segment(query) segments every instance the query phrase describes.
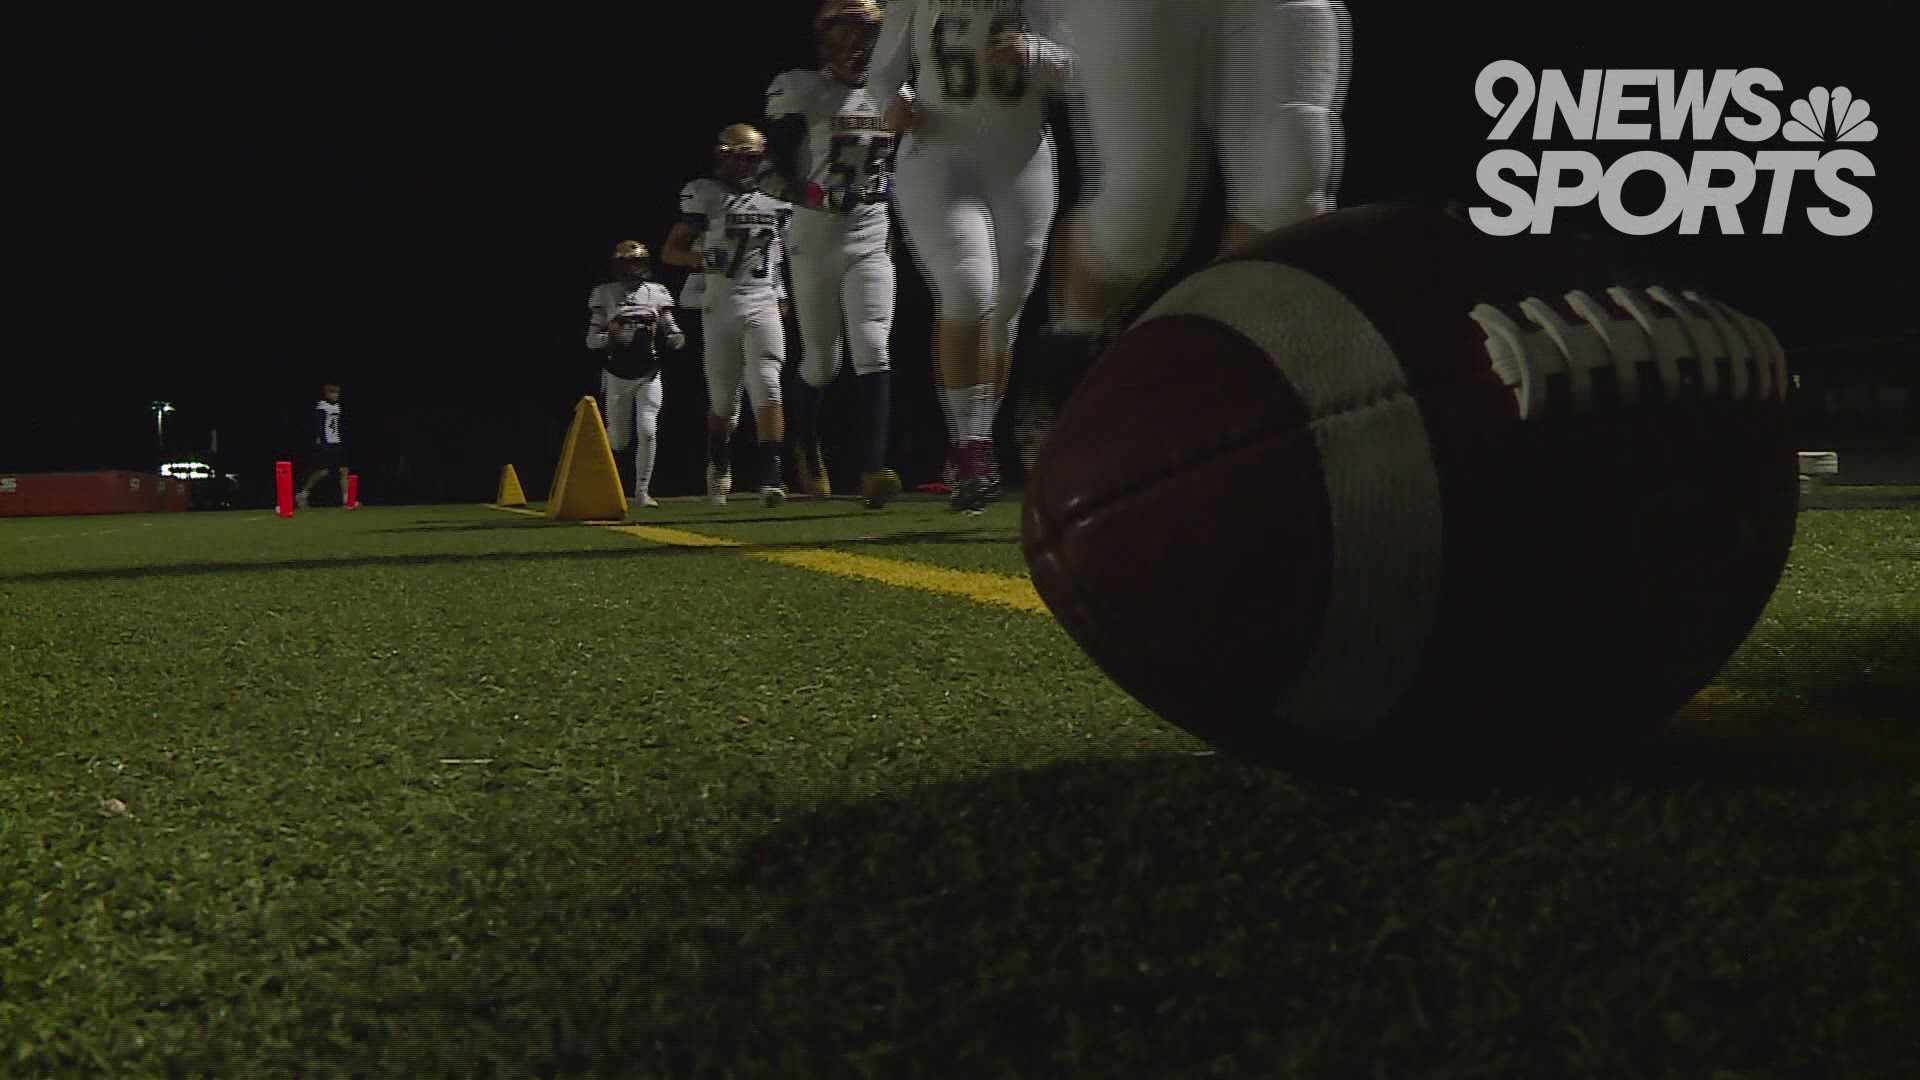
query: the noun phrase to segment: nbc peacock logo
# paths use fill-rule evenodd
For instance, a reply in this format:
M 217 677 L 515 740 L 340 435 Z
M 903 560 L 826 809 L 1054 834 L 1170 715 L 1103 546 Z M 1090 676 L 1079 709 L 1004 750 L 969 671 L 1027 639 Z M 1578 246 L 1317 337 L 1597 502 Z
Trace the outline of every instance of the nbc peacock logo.
M 1782 126 L 1780 136 L 1789 142 L 1872 142 L 1877 136 L 1877 124 L 1869 118 L 1870 108 L 1866 99 L 1856 98 L 1847 87 L 1837 87 L 1830 91 L 1823 87 L 1815 87 L 1805 97 L 1793 102 L 1789 109 L 1789 118 Z
M 1629 235 L 1706 232 L 1708 219 L 1721 235 L 1746 234 L 1755 215 L 1762 235 L 1784 234 L 1792 212 L 1825 236 L 1855 236 L 1871 222 L 1873 202 L 1856 180 L 1876 175 L 1861 147 L 1878 137 L 1868 100 L 1846 87 L 1815 86 L 1798 99 L 1785 96 L 1783 80 L 1766 68 L 1699 70 L 1590 69 L 1578 73 L 1578 85 L 1559 69 L 1535 72 L 1514 60 L 1488 63 L 1475 84 L 1477 102 L 1494 123 L 1489 142 L 1563 140 L 1627 145 L 1605 162 L 1593 150 L 1539 149 L 1532 154 L 1507 144 L 1483 155 L 1476 173 L 1482 192 L 1498 206 L 1472 207 L 1470 217 L 1483 232 L 1495 235 L 1551 232 L 1555 210 L 1596 204 L 1609 226 Z M 1666 194 L 1652 210 L 1626 206 L 1625 183 L 1643 172 L 1658 179 Z M 1747 151 L 1700 144 L 1729 138 L 1754 146 Z M 1802 177 L 1809 179 L 1819 198 L 1809 196 Z M 1526 136 L 1516 134 L 1527 119 L 1533 121 Z

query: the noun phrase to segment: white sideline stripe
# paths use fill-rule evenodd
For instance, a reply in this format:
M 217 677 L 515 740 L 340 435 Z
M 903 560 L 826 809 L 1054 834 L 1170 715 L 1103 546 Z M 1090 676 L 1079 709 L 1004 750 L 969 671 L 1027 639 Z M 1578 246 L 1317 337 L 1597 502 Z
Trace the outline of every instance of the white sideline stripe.
M 1337 739 L 1359 738 L 1374 728 L 1403 696 L 1420 663 L 1431 633 L 1442 575 L 1442 502 L 1427 431 L 1392 348 L 1354 304 L 1325 282 L 1296 268 L 1272 262 L 1240 261 L 1204 269 L 1167 293 L 1139 321 L 1183 313 L 1212 319 L 1238 332 L 1265 351 L 1307 405 L 1330 500 L 1332 531 L 1329 606 L 1311 657 L 1300 678 L 1281 693 L 1274 710 L 1279 721 Z

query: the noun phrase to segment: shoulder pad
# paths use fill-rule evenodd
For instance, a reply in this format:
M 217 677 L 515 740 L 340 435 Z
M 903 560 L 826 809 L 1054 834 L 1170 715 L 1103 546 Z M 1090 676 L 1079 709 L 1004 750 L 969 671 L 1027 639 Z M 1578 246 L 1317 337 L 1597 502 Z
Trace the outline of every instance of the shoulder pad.
M 773 118 L 794 114 L 802 110 L 802 88 L 795 77 L 799 72 L 790 70 L 775 76 L 766 90 L 766 117 Z

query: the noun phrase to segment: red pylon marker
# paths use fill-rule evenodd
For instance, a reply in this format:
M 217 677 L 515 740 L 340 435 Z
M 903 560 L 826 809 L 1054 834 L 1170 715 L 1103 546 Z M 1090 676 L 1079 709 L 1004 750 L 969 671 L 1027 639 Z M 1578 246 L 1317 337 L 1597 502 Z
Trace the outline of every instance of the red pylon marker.
M 293 485 L 293 465 L 291 461 L 277 461 L 276 466 L 276 478 L 278 513 L 281 518 L 292 517 L 295 511 Z

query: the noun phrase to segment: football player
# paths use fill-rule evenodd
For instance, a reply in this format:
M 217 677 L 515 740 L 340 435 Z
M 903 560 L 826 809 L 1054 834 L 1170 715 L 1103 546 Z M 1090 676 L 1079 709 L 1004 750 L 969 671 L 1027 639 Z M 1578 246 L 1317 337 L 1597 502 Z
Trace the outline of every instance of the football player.
M 1086 197 L 1067 217 L 1054 283 L 1061 308 L 1035 354 L 1060 397 L 1152 284 L 1186 252 L 1204 179 L 1204 154 L 1212 153 L 1226 186 L 1228 217 L 1216 250 L 1228 257 L 1263 234 L 1332 209 L 1342 167 L 1343 135 L 1340 119 L 1351 65 L 1351 25 L 1342 0 L 1060 0 L 1079 53 L 1076 73 L 1083 100 L 1080 156 L 1094 160 Z
M 590 295 L 586 346 L 601 359 L 601 397 L 609 442 L 617 455 L 632 442 L 635 454 L 633 498 L 646 508 L 660 505 L 649 493 L 656 453 L 657 420 L 663 400 L 660 345 L 676 351 L 685 347 L 687 339 L 675 320 L 673 296 L 665 286 L 652 280 L 651 255 L 640 241 L 620 241 L 611 254 L 614 280 L 598 285 Z
M 769 508 L 781 505 L 786 497 L 780 450 L 785 437 L 781 379 L 785 356 L 785 332 L 776 284 L 782 269 L 784 237 L 792 208 L 755 188 L 766 153 L 766 138 L 752 125 L 736 124 L 723 129 L 715 146 L 713 176 L 688 182 L 680 196 L 681 219 L 669 234 L 662 258 L 671 265 L 701 271 L 705 277 L 703 327 L 705 370 L 709 390 L 708 493 L 715 505 L 724 505 L 732 486 L 730 435 L 737 422 L 742 381 L 754 411 L 762 465 L 761 500 Z
M 900 480 L 886 462 L 890 404 L 889 341 L 896 299 L 888 201 L 896 137 L 885 125 L 888 100 L 867 90 L 867 71 L 883 16 L 875 0 L 825 0 L 813 23 L 823 62 L 817 70 L 790 70 L 776 77 L 768 88 L 766 111 L 771 152 L 763 189 L 795 206 L 789 264 L 803 348 L 801 375 L 791 406 L 797 474 L 810 495 L 827 496 L 831 490 L 817 436 L 818 400 L 839 372 L 843 339 L 848 337 L 860 400 L 863 501 L 868 509 L 881 509 L 900 489 Z
M 706 275 L 698 270 L 687 275 L 680 292 L 676 311 L 679 324 L 691 343 L 698 343 L 704 353 L 704 335 L 702 327 L 702 318 L 705 305 Z M 775 277 L 776 298 L 781 310 L 784 325 L 789 302 L 784 275 Z M 729 438 L 737 427 L 737 420 L 745 388 L 737 397 L 733 413 L 734 420 L 730 421 Z M 692 251 L 699 257 L 700 250 L 696 241 Z
M 316 403 L 314 410 L 314 427 L 315 463 L 295 497 L 298 509 L 309 509 L 312 489 L 329 472 L 337 473 L 343 509 L 353 509 L 346 452 L 341 435 L 341 386 L 336 383 L 328 383 L 322 386 L 322 396 Z
M 1057 204 L 1055 147 L 1044 113 L 1048 93 L 1065 91 L 1073 68 L 1053 0 L 896 0 L 886 8 L 868 84 L 882 99 L 895 98 L 891 126 L 904 133 L 895 172 L 895 199 L 910 246 L 936 300 L 934 364 L 952 444 L 953 508 L 975 514 L 985 508 L 993 456 L 992 427 L 1006 380 L 1020 316 L 1036 283 Z

